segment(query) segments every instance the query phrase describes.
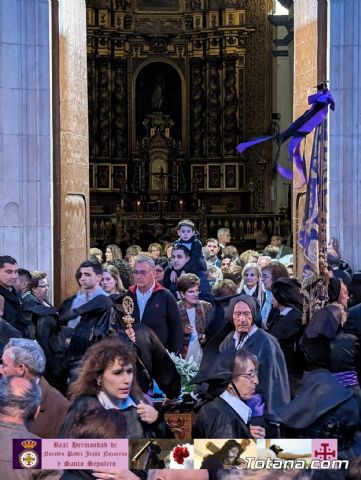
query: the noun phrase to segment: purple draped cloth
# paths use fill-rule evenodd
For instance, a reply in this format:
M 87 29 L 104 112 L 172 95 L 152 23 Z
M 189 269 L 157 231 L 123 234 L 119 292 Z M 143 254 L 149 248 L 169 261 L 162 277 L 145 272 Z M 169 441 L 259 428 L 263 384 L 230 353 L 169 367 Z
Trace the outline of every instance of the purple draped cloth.
M 265 401 L 261 394 L 254 394 L 250 399 L 245 402 L 252 411 L 252 417 L 259 417 L 264 415 L 265 411 Z
M 308 102 L 311 108 L 298 118 L 283 132 L 274 136 L 265 136 L 252 139 L 241 143 L 236 147 L 239 153 L 243 153 L 248 148 L 254 145 L 270 140 L 277 140 L 278 146 L 278 150 L 276 156 L 277 160 L 281 146 L 286 140 L 291 139 L 289 143 L 288 149 L 290 157 L 293 161 L 300 176 L 300 182 L 303 186 L 306 182 L 306 170 L 304 162 L 300 152 L 300 147 L 302 140 L 318 126 L 327 116 L 329 106 L 334 111 L 335 104 L 330 91 L 324 88 L 322 88 L 315 94 L 308 97 Z M 278 172 L 287 179 L 292 179 L 292 171 L 284 167 L 276 162 Z

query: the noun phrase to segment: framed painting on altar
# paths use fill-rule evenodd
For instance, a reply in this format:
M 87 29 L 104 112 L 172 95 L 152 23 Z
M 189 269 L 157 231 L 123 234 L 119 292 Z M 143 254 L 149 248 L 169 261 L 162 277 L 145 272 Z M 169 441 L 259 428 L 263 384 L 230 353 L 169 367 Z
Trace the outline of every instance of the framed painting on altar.
M 232 164 L 225 164 L 224 167 L 224 188 L 228 190 L 236 190 L 238 187 L 238 174 L 237 170 L 238 164 L 234 163 Z
M 207 186 L 208 190 L 221 190 L 222 188 L 222 165 L 220 164 L 208 164 Z
M 191 169 L 192 175 L 192 187 L 193 189 L 197 188 L 200 190 L 204 190 L 206 187 L 206 176 L 205 165 L 192 165 Z
M 127 166 L 125 165 L 113 165 L 112 168 L 112 188 L 115 189 L 121 189 L 126 190 L 127 184 Z
M 97 165 L 96 172 L 96 186 L 97 190 L 110 190 L 111 188 L 111 172 L 110 174 L 111 165 L 109 164 L 103 164 L 101 165 Z

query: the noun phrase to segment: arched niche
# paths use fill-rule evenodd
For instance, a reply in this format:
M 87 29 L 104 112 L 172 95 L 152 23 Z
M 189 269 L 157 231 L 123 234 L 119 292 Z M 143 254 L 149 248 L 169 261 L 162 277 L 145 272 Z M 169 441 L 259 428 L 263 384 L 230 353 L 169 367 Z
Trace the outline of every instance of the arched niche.
M 171 128 L 170 136 L 180 141 L 182 140 L 182 80 L 180 75 L 176 69 L 168 63 L 160 61 L 154 61 L 143 66 L 139 71 L 135 81 L 135 109 L 136 115 L 135 122 L 136 140 L 140 142 L 146 133 L 143 122 L 147 115 L 157 112 L 160 112 L 171 117 L 175 125 Z

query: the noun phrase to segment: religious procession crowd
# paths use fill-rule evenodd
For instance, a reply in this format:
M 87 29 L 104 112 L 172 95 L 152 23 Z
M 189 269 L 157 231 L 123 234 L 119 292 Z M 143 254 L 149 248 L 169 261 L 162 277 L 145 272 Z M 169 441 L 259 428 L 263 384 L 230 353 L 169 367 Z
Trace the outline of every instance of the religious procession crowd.
M 56 308 L 48 302 L 49 284 L 46 271 L 29 272 L 10 255 L 0 255 L 0 351 L 2 358 L 0 388 L 0 436 L 3 450 L 0 454 L 0 466 L 5 469 L 11 455 L 11 438 L 119 438 L 138 439 L 175 437 L 164 419 L 164 412 L 174 407 L 192 410 L 192 437 L 208 439 L 317 438 L 338 438 L 338 458 L 352 460 L 361 456 L 361 394 L 360 385 L 361 290 L 358 286 L 359 278 L 332 246 L 328 252 L 329 283 L 327 304 L 315 312 L 305 325 L 303 321 L 303 297 L 298 283 L 292 276 L 292 250 L 275 234 L 263 252 L 248 250 L 240 254 L 232 244 L 229 228 L 219 228 L 216 238 L 208 238 L 203 245 L 191 220 L 181 220 L 177 227 L 177 238 L 171 242 L 159 240 L 140 246 L 122 242 L 121 248 L 113 244 L 106 246 L 104 254 L 99 248 L 93 248 L 74 274 L 80 289 Z M 184 389 L 178 363 L 196 365 L 191 392 L 181 395 Z M 61 479 L 86 478 L 123 478 L 100 470 L 87 477 L 65 470 Z M 350 308 L 349 288 L 353 294 Z

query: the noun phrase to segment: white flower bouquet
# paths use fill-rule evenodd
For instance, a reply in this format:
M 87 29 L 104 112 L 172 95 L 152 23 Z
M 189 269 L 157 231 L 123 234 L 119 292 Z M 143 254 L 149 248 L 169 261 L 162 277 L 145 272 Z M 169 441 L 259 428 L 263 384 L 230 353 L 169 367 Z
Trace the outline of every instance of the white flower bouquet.
M 201 355 L 195 357 L 191 356 L 188 360 L 184 359 L 181 355 L 177 355 L 173 353 L 168 352 L 171 358 L 174 363 L 179 374 L 181 378 L 181 383 L 182 387 L 181 392 L 181 396 L 185 394 L 193 391 L 194 386 L 188 384 L 191 379 L 197 374 L 200 364 L 201 359 Z

